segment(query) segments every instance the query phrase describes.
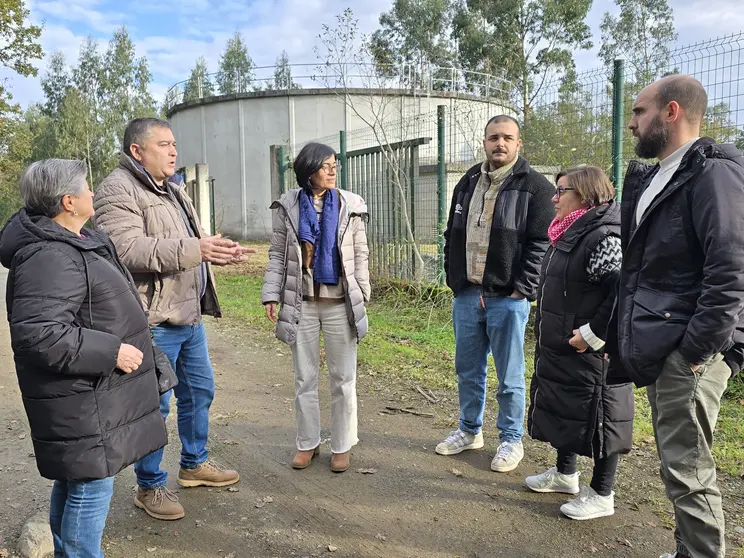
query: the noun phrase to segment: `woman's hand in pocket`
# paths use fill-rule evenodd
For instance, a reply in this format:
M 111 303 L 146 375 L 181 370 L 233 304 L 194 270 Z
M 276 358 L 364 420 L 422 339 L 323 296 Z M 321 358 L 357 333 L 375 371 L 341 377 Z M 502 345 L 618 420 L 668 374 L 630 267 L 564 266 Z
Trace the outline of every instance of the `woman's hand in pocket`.
M 589 347 L 588 343 L 586 342 L 578 329 L 574 329 L 573 332 L 573 337 L 569 340 L 569 344 L 574 348 L 575 348 L 577 352 L 582 353 L 586 351 Z

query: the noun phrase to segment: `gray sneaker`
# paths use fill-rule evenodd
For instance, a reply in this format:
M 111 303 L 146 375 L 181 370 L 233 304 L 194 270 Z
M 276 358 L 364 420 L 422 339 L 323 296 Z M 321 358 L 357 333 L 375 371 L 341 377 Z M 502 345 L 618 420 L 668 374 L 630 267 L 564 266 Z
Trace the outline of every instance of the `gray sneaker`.
M 491 470 L 498 472 L 508 472 L 514 470 L 523 459 L 524 453 L 523 445 L 521 441 L 515 442 L 504 442 L 499 445 L 497 452 L 491 463 Z
M 554 493 L 579 494 L 579 473 L 577 472 L 572 475 L 561 474 L 556 467 L 552 467 L 543 473 L 538 475 L 526 477 L 525 484 L 531 491 L 542 493 Z
M 455 455 L 467 450 L 479 449 L 484 446 L 483 436 L 482 432 L 477 434 L 473 434 L 459 430 L 451 432 L 447 439 L 437 445 L 435 449 L 436 453 L 442 455 Z

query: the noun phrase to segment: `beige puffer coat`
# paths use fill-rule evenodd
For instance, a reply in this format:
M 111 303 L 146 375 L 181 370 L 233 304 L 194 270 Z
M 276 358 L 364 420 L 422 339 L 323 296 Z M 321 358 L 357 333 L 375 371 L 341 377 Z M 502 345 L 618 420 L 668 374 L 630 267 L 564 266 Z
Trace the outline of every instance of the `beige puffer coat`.
M 126 154 L 121 154 L 119 166 L 96 188 L 94 200 L 94 225 L 109 235 L 123 264 L 128 268 L 133 277 L 148 315 L 149 325 L 153 327 L 167 322 L 172 325 L 194 325 L 201 321 L 203 315 L 222 317 L 211 266 L 206 264 L 206 293 L 200 301 L 199 293 L 202 280 L 200 238 L 204 235 L 193 205 L 183 186 L 171 182 L 170 187 L 178 202 L 174 201 L 164 188 L 154 183 L 151 177 Z M 191 237 L 179 205 L 181 205 L 196 236 Z
M 301 247 L 298 237 L 299 221 L 299 199 L 300 189 L 292 189 L 271 205 L 271 209 L 279 210 L 274 220 L 273 234 L 269 251 L 269 262 L 265 273 L 262 294 L 262 304 L 273 302 L 280 304 L 276 334 L 277 338 L 290 345 L 295 343 L 299 323 L 301 318 L 303 277 Z M 368 260 L 369 254 L 366 233 L 368 214 L 366 202 L 359 195 L 339 190 L 340 208 L 338 243 L 342 265 L 341 269 L 350 326 L 355 330 L 358 342 L 367 334 L 368 325 L 365 303 L 370 300 L 371 288 L 369 277 Z

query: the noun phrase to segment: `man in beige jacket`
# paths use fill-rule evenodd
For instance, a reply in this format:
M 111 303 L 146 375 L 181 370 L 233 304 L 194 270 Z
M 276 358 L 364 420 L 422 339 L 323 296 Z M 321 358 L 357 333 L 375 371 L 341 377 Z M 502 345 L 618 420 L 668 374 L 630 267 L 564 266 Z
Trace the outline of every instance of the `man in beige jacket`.
M 97 187 L 94 205 L 96 226 L 110 235 L 121 259 L 133 276 L 146 310 L 154 341 L 170 358 L 179 380 L 175 393 L 178 409 L 178 429 L 182 447 L 177 483 L 183 487 L 208 486 L 217 487 L 231 485 L 239 481 L 238 472 L 225 469 L 209 459 L 207 448 L 209 409 L 214 396 L 214 377 L 209 355 L 202 315 L 221 316 L 211 265 L 228 265 L 239 262 L 249 250 L 232 241 L 216 236 L 205 236 L 192 203 L 175 171 L 177 153 L 175 139 L 168 123 L 153 117 L 130 121 L 124 135 L 123 150 L 118 167 Z M 167 488 L 167 473 L 160 468 L 163 452 L 162 448 L 135 464 L 138 487 L 134 504 L 156 519 L 169 520 L 182 518 L 185 513 L 176 495 Z M 169 414 L 170 392 L 161 397 L 161 411 L 164 418 Z

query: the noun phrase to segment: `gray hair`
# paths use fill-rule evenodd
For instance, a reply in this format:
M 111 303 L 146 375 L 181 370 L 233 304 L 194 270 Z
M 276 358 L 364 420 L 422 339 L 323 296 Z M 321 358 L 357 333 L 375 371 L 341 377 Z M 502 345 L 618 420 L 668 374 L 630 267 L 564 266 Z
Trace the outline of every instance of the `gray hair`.
M 63 211 L 61 202 L 64 195 L 78 196 L 87 186 L 87 167 L 85 161 L 58 159 L 45 159 L 30 164 L 25 170 L 20 181 L 20 189 L 25 208 L 31 213 L 44 215 L 53 219 Z
M 171 129 L 169 123 L 163 119 L 151 118 L 138 118 L 130 121 L 124 133 L 122 149 L 124 153 L 131 157 L 132 156 L 131 149 L 131 144 L 143 145 L 149 136 L 152 128 L 164 128 Z

